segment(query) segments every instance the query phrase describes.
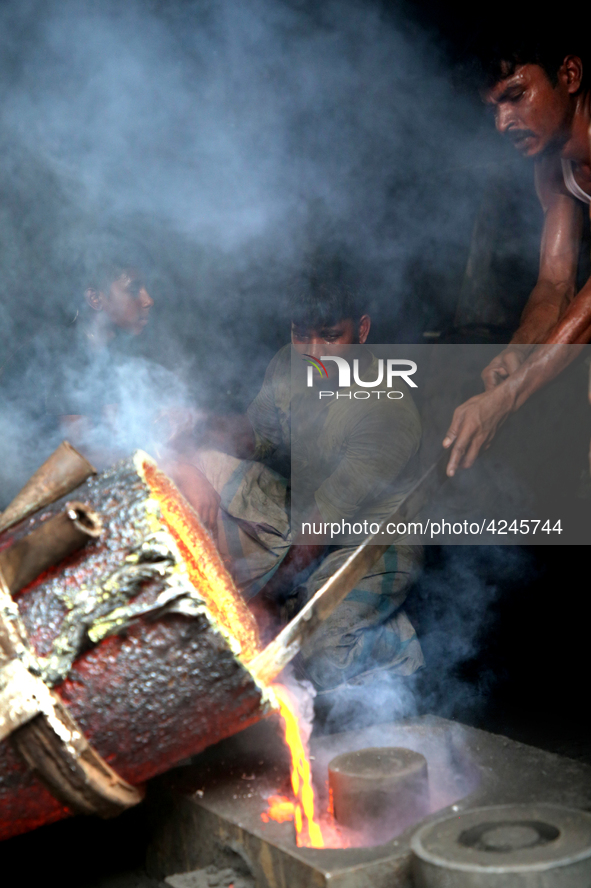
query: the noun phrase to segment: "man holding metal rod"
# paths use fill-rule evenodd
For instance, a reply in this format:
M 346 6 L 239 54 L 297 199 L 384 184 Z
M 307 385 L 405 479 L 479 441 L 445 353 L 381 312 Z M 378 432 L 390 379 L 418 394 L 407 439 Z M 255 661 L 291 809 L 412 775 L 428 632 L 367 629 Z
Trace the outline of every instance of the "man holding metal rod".
M 457 407 L 442 445 L 451 450 L 446 474 L 453 476 L 458 469 L 472 466 L 481 449 L 486 449 L 505 420 L 576 358 L 579 351 L 575 346 L 591 342 L 591 278 L 577 291 L 577 272 L 584 217 L 591 203 L 591 154 L 590 145 L 591 101 L 588 72 L 574 38 L 536 34 L 531 24 L 524 37 L 489 43 L 484 59 L 484 101 L 494 110 L 496 129 L 509 138 L 523 155 L 534 159 L 536 188 L 544 213 L 539 275 L 510 344 L 481 372 L 486 391 Z

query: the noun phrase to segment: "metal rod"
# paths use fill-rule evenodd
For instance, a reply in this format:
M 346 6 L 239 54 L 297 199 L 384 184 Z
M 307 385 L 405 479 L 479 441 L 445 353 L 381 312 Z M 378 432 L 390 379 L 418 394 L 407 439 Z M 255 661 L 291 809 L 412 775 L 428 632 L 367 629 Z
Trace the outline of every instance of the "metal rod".
M 341 566 L 323 585 L 297 615 L 276 637 L 268 646 L 249 663 L 248 669 L 261 684 L 269 684 L 297 654 L 323 621 L 327 619 L 369 569 L 390 546 L 393 542 L 379 543 L 373 541 L 381 538 L 381 532 L 388 523 L 406 522 L 415 517 L 425 503 L 447 479 L 445 472 L 449 454 L 445 451 L 416 483 L 391 515 L 381 523 L 377 532 L 366 537 Z

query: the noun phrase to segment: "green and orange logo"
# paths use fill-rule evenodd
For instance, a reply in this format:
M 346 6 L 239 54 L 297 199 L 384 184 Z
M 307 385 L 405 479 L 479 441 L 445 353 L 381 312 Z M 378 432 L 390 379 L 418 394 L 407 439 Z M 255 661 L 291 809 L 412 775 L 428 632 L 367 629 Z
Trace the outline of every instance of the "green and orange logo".
M 313 357 L 313 356 L 304 353 L 303 357 L 306 363 L 310 365 L 313 368 L 317 370 L 321 377 L 328 378 L 328 373 L 326 368 L 322 361 Z M 310 374 L 310 371 L 307 372 Z

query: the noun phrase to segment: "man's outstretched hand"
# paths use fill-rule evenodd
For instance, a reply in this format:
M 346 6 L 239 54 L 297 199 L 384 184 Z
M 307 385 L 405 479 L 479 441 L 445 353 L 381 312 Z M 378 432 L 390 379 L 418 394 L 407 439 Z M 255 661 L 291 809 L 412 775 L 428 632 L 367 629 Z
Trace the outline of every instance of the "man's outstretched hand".
M 499 384 L 490 390 L 471 398 L 456 409 L 450 426 L 443 441 L 444 448 L 452 448 L 447 468 L 447 476 L 453 476 L 458 468 L 470 468 L 474 463 L 481 449 L 487 449 L 499 428 L 513 410 L 514 399 L 508 386 Z

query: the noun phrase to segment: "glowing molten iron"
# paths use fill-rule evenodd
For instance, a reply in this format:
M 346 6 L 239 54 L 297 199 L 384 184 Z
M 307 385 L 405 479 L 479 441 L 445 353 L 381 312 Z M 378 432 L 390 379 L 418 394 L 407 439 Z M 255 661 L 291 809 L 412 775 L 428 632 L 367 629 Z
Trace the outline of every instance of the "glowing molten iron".
M 284 685 L 272 684 L 272 688 L 279 705 L 284 727 L 285 742 L 291 753 L 291 780 L 294 799 L 279 794 L 268 796 L 268 810 L 260 815 L 265 824 L 272 820 L 281 823 L 293 821 L 295 826 L 297 847 L 332 848 L 364 847 L 367 843 L 367 836 L 362 833 L 356 833 L 341 826 L 335 821 L 334 816 L 332 795 L 329 790 L 328 810 L 320 813 L 316 810 L 309 757 L 299 727 L 296 703 Z
M 247 664 L 261 649 L 255 620 L 220 561 L 217 551 L 193 510 L 167 476 L 150 461 L 145 461 L 142 466 L 144 477 L 153 497 L 158 501 L 163 520 L 175 540 L 186 564 L 191 582 L 203 597 L 213 617 L 241 646 L 240 659 Z M 269 797 L 269 810 L 262 815 L 263 821 L 275 820 L 279 822 L 294 820 L 297 845 L 301 847 L 323 848 L 328 844 L 334 847 L 345 847 L 340 837 L 335 845 L 330 824 L 326 824 L 326 838 L 315 815 L 315 803 L 310 763 L 299 728 L 296 703 L 283 685 L 275 683 L 272 687 L 279 705 L 285 731 L 285 740 L 291 754 L 291 778 L 294 800 L 278 795 Z
M 286 688 L 278 684 L 273 684 L 273 690 L 278 702 L 285 729 L 285 740 L 291 755 L 291 780 L 295 801 L 291 801 L 284 796 L 271 796 L 269 810 L 261 816 L 266 823 L 270 819 L 280 822 L 294 819 L 297 846 L 301 847 L 324 848 L 325 844 L 320 826 L 315 817 L 314 791 L 312 785 L 310 762 L 300 732 L 294 702 Z
M 202 526 L 193 510 L 181 495 L 170 479 L 151 462 L 144 461 L 142 466 L 145 479 L 154 498 L 158 501 L 164 522 L 175 540 L 185 562 L 191 582 L 203 597 L 213 617 L 241 646 L 240 659 L 244 662 L 251 660 L 260 650 L 257 628 L 254 618 L 236 588 L 230 576 L 221 564 L 219 556 L 209 536 Z

